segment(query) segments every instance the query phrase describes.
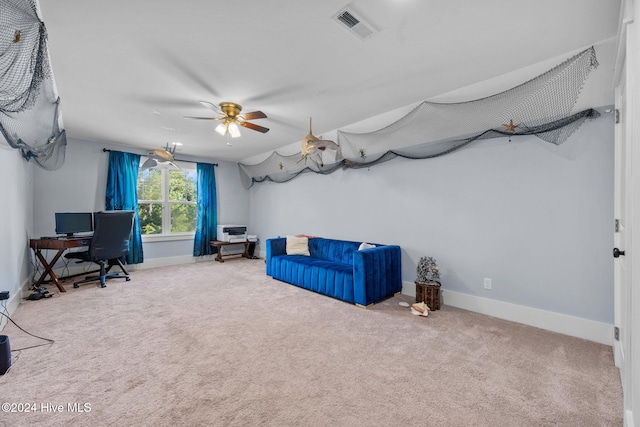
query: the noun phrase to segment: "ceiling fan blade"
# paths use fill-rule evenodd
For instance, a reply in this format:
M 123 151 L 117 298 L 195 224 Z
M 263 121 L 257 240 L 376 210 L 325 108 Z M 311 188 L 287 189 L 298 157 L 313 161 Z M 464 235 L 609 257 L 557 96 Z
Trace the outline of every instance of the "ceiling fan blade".
M 148 158 L 141 167 L 141 170 L 144 171 L 144 170 L 156 167 L 158 163 L 155 159 L 149 158 Z
M 182 117 L 188 119 L 205 120 L 221 120 L 224 118 L 210 117 L 196 117 L 188 116 L 184 116 Z
M 172 166 L 176 169 L 181 171 L 182 169 L 177 165 L 173 162 L 171 161 L 167 162 L 166 163 L 171 166 Z
M 245 120 L 252 120 L 256 119 L 267 118 L 266 114 L 261 111 L 255 111 L 253 112 L 243 113 L 242 116 Z
M 264 133 L 266 133 L 270 130 L 268 128 L 264 127 L 248 122 L 244 121 L 246 122 L 238 122 L 239 125 L 244 127 L 250 129 Z
M 223 113 L 219 106 L 214 104 L 210 102 L 204 101 L 199 101 L 200 104 L 218 113 Z

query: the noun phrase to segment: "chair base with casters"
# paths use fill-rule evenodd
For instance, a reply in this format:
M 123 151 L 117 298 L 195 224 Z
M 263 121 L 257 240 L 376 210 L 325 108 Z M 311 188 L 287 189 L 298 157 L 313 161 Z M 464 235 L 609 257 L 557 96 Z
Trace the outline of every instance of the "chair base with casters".
M 121 259 L 112 259 L 108 261 L 108 266 L 107 262 L 101 261 L 97 263 L 100 265 L 100 275 L 91 276 L 87 276 L 82 280 L 74 282 L 73 285 L 74 288 L 79 288 L 79 285 L 100 280 L 99 281 L 102 288 L 106 287 L 106 280 L 114 278 L 122 278 L 127 281 L 131 281 L 129 274 L 120 260 Z M 116 272 L 110 273 L 111 268 L 117 264 L 124 274 L 121 274 Z

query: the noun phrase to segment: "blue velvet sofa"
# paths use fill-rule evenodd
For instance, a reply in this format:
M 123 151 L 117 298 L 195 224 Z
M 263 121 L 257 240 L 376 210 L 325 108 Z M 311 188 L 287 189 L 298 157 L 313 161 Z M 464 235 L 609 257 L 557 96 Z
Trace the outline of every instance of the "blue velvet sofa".
M 359 250 L 360 242 L 345 241 L 321 238 L 309 238 L 308 245 L 309 255 L 288 255 L 286 251 L 286 238 L 274 238 L 266 240 L 266 273 L 275 279 L 361 306 L 365 307 L 380 301 L 400 292 L 402 288 L 401 269 L 401 254 L 400 247 L 395 245 L 378 245 L 374 248 Z

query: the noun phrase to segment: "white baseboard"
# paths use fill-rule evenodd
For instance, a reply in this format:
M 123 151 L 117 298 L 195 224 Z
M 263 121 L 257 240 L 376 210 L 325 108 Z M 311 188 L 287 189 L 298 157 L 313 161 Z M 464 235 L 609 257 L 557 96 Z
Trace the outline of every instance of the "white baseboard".
M 167 257 L 147 259 L 141 264 L 126 265 L 125 267 L 132 270 L 141 269 L 153 268 L 167 266 L 204 262 L 214 261 L 217 255 L 213 254 L 214 255 L 207 255 L 196 257 L 190 255 L 186 255 L 171 257 Z M 231 249 L 225 247 L 223 254 L 223 256 L 232 255 L 242 255 L 244 252 L 244 248 L 234 249 L 236 246 Z
M 125 264 L 125 268 L 129 271 L 134 271 L 140 269 L 144 269 L 176 265 L 211 261 L 215 259 L 216 255 L 207 255 L 198 257 L 194 257 L 190 255 L 182 255 L 184 256 L 167 257 L 147 259 L 142 263 L 138 264 Z M 74 265 L 70 265 L 63 269 L 59 268 L 54 269 L 54 272 L 60 277 L 64 277 L 72 275 L 81 275 L 89 271 L 94 272 L 99 269 L 99 265 L 92 263 L 81 263 L 76 266 Z M 113 271 L 119 271 L 119 267 L 115 266 Z M 96 273 L 92 273 L 94 276 Z
M 613 325 L 558 313 L 510 303 L 442 289 L 442 304 L 451 306 L 491 316 L 502 319 L 524 324 L 559 333 L 588 340 L 607 345 L 613 345 Z M 415 284 L 411 282 L 403 282 L 403 294 L 415 296 Z
M 634 413 L 630 410 L 626 410 L 625 413 L 625 424 L 623 424 L 627 427 L 634 427 L 633 414 Z
M 194 257 L 190 255 L 185 255 L 181 256 L 147 259 L 142 264 L 125 265 L 127 269 L 131 268 L 132 270 L 153 268 L 166 266 L 170 266 L 182 264 L 187 264 L 207 261 L 211 261 L 215 259 L 215 255 L 209 255 L 198 257 Z

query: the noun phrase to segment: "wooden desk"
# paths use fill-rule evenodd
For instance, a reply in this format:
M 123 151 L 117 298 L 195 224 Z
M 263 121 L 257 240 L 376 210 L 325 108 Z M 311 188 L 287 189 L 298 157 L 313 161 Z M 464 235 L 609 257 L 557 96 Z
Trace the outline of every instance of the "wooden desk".
M 86 237 L 63 237 L 55 239 L 30 239 L 30 246 L 38 259 L 42 264 L 45 270 L 34 286 L 39 288 L 46 278 L 46 276 L 50 276 L 52 280 L 61 292 L 66 292 L 66 290 L 60 282 L 58 276 L 53 272 L 53 267 L 62 255 L 67 249 L 88 246 L 91 241 L 91 236 Z M 43 250 L 56 250 L 57 252 L 51 262 L 47 262 L 41 251 Z
M 217 255 L 215 260 L 219 262 L 224 262 L 223 258 L 222 260 L 221 250 L 223 246 L 234 245 L 244 245 L 245 247 L 242 257 L 249 258 L 248 250 L 250 242 L 246 241 L 242 242 L 229 242 L 213 240 L 210 242 L 210 246 L 215 246 L 217 249 Z M 235 255 L 237 254 L 232 254 Z

